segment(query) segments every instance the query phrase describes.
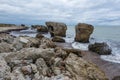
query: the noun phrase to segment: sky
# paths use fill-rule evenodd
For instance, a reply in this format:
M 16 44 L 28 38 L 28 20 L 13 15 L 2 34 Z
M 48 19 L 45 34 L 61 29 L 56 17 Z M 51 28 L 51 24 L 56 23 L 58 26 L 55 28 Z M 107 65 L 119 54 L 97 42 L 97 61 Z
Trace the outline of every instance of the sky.
M 47 21 L 63 22 L 70 25 L 80 23 L 87 23 L 97 25 L 119 25 L 120 23 L 120 0 L 0 0 L 0 23 L 7 23 L 22 24 L 42 24 Z

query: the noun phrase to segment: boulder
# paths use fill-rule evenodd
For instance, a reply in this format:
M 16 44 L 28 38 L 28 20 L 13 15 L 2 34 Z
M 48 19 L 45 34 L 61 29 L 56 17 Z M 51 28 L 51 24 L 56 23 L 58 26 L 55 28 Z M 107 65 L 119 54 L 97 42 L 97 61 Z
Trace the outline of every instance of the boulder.
M 48 32 L 48 28 L 46 26 L 42 25 L 32 25 L 33 30 L 34 29 L 37 29 L 38 33 L 39 32 L 47 33 Z
M 0 55 L 0 80 L 8 80 L 6 79 L 10 73 L 11 69 L 10 71 L 10 67 L 9 67 L 4 59 L 4 57 L 3 59 Z
M 42 58 L 47 61 L 51 60 L 51 58 L 55 56 L 55 54 L 54 49 L 48 49 L 50 48 L 45 49 L 39 48 L 24 48 L 19 51 L 15 52 L 11 52 L 9 55 L 5 56 L 6 61 L 9 63 L 15 60 L 34 60 L 34 61 L 39 58 Z
M 71 76 L 72 80 L 108 80 L 103 72 L 104 71 L 102 71 L 95 65 L 84 60 L 76 55 L 71 53 L 66 59 L 65 61 L 66 65 L 65 63 L 66 68 L 71 74 L 72 78 Z
M 39 32 L 36 36 L 36 38 L 40 39 L 40 40 L 45 37 L 40 33 Z
M 49 69 L 46 63 L 43 58 L 39 58 L 38 60 L 37 58 L 36 65 L 39 72 L 39 74 L 46 76 L 49 74 Z
M 41 43 L 40 47 L 43 48 L 55 48 L 56 47 L 55 43 L 48 38 L 42 38 L 40 42 Z
M 55 22 L 46 22 L 46 24 L 51 35 L 51 37 L 57 36 L 66 37 L 66 35 L 67 25 L 63 23 Z
M 5 33 L 0 33 L 0 42 L 12 43 L 13 42 L 15 37 L 9 34 Z
M 75 27 L 76 34 L 75 39 L 75 41 L 80 42 L 86 43 L 89 42 L 90 35 L 93 33 L 94 27 L 92 25 L 83 23 L 78 23 Z
M 93 43 L 95 44 L 91 44 L 88 46 L 89 50 L 97 53 L 100 55 L 107 55 L 111 54 L 112 50 L 111 49 L 108 45 L 109 44 L 103 43 Z
M 60 42 L 64 43 L 65 41 L 62 37 L 58 36 L 56 36 L 52 38 L 52 41 L 55 42 Z
M 5 42 L 1 42 L 3 43 L 0 43 L 0 53 L 9 52 L 11 52 L 15 50 L 15 49 L 12 45 Z

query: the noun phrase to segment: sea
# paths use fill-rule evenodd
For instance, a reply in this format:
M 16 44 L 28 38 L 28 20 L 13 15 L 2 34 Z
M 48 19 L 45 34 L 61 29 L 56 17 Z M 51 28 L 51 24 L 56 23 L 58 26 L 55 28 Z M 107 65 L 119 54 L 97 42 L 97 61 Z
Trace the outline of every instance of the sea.
M 110 55 L 104 55 L 100 56 L 101 58 L 101 59 L 112 62 L 116 63 L 120 63 L 120 26 L 107 26 L 103 25 L 105 26 L 94 26 L 94 31 L 90 38 L 89 43 L 82 43 L 76 42 L 74 41 L 75 33 L 75 26 L 68 26 L 67 30 L 66 37 L 63 38 L 66 40 L 66 43 L 71 43 L 73 48 L 83 50 L 88 50 L 88 45 L 91 44 L 95 43 L 96 42 L 105 42 L 110 46 L 112 50 L 112 54 Z M 34 37 L 36 36 L 37 32 L 36 30 L 32 30 L 30 27 L 28 30 L 16 31 L 11 32 L 10 34 L 16 36 L 24 35 Z M 50 34 L 48 32 L 47 34 L 43 34 L 44 36 L 50 38 Z

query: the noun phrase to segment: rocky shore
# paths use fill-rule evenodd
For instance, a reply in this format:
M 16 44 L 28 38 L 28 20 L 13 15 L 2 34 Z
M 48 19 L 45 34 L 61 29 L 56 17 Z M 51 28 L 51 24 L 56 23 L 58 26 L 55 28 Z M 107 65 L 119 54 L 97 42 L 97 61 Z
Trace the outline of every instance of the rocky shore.
M 15 31 L 24 30 L 28 28 L 25 26 L 20 25 L 22 26 L 18 26 L 14 24 L 0 24 L 0 33 L 6 32 Z
M 101 60 L 99 55 L 95 53 L 88 51 L 84 51 L 77 49 L 73 49 L 70 43 L 65 43 L 65 40 L 61 37 L 65 37 L 66 35 L 67 26 L 63 23 L 53 22 L 48 22 L 46 23 L 47 27 L 45 26 L 34 25 L 33 27 L 39 32 L 50 32 L 52 38 L 49 38 L 51 39 L 45 37 L 40 33 L 37 34 L 36 37 L 22 36 L 16 37 L 11 35 L 7 33 L 0 33 L 0 80 L 119 80 L 118 78 L 114 79 L 112 79 L 116 76 L 119 76 L 120 65 L 108 62 Z M 93 31 L 93 26 L 88 24 L 81 24 L 79 23 L 76 27 L 76 34 L 75 41 L 82 42 L 84 43 L 89 42 L 89 38 Z M 13 26 L 9 26 L 9 28 L 1 27 L 1 32 L 11 31 Z M 21 27 L 14 28 L 15 30 L 26 29 L 25 26 L 19 26 Z M 105 51 L 109 49 L 104 49 L 100 47 L 101 48 L 94 51 L 102 50 L 101 49 Z

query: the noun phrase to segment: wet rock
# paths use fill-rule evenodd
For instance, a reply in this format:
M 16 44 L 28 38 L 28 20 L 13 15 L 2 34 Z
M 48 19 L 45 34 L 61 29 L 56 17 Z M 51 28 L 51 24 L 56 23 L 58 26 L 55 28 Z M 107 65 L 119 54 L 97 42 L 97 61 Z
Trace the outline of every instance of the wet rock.
M 36 36 L 36 38 L 40 39 L 40 40 L 45 37 L 40 33 L 39 32 Z
M 46 26 L 42 25 L 32 25 L 33 30 L 34 29 L 37 29 L 38 32 L 47 33 L 48 32 L 48 28 Z
M 100 55 L 107 55 L 111 54 L 111 50 L 112 51 L 110 47 L 109 48 L 108 44 L 104 43 L 93 43 L 95 44 L 90 44 L 88 48 L 90 49 L 88 50 L 98 53 Z
M 13 46 L 12 45 L 5 42 L 1 42 L 3 43 L 0 43 L 0 53 L 9 52 L 11 52 L 15 50 Z
M 55 42 L 63 42 L 64 44 L 65 41 L 62 37 L 58 36 L 56 36 L 52 38 L 52 41 Z
M 43 60 L 45 59 L 40 58 L 38 59 L 37 59 L 36 63 L 38 71 L 39 71 L 39 74 L 46 76 L 47 76 L 48 73 L 49 75 L 49 70 L 48 66 L 47 66 L 45 61 Z
M 66 67 L 66 69 L 70 72 L 72 76 L 72 80 L 108 80 L 103 72 L 95 65 L 84 60 L 76 55 L 71 53 L 66 59 L 65 61 L 66 65 L 65 63 Z
M 80 24 L 77 24 L 75 28 L 76 32 L 75 41 L 80 42 L 86 43 L 89 42 L 90 35 L 93 33 L 94 27 L 92 25 L 83 23 L 78 23 Z
M 57 22 L 46 22 L 46 24 L 51 35 L 51 37 L 58 36 L 65 37 L 66 36 L 66 32 L 67 28 L 66 24 Z

